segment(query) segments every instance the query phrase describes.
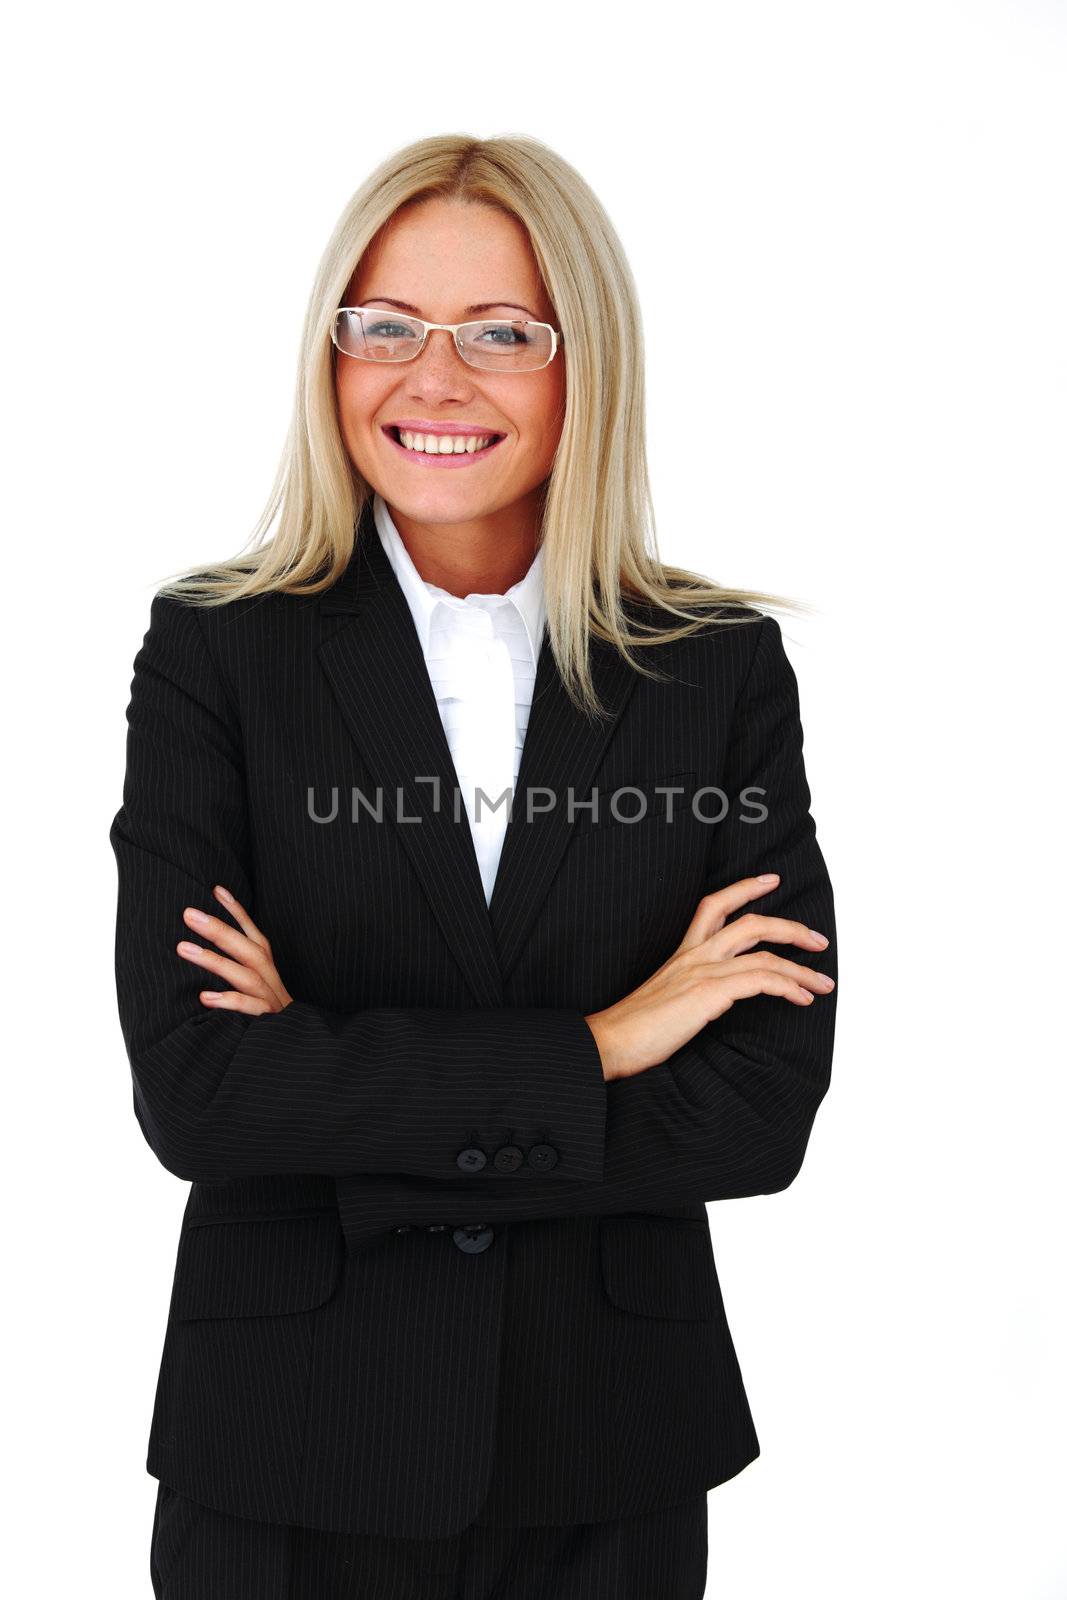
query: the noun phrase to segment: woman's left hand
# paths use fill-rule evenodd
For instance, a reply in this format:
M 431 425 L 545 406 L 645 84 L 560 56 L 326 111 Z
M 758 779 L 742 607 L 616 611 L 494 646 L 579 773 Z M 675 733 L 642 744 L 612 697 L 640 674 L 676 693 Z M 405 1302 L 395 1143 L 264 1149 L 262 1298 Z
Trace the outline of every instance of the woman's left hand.
M 268 939 L 257 927 L 237 900 L 222 885 L 215 885 L 214 893 L 239 924 L 243 932 L 238 932 L 218 917 L 205 914 L 193 907 L 184 908 L 183 919 L 190 928 L 228 953 L 228 957 L 186 941 L 178 942 L 177 951 L 180 956 L 215 973 L 233 986 L 230 990 L 200 990 L 200 1001 L 210 1008 L 232 1010 L 255 1016 L 282 1011 L 292 1000 L 276 968 Z

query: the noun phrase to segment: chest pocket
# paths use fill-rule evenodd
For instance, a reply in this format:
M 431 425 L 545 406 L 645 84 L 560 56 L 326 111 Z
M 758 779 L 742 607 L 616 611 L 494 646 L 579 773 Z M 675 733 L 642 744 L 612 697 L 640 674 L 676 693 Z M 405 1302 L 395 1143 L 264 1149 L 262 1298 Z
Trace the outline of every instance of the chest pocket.
M 344 1238 L 336 1210 L 316 1214 L 203 1222 L 185 1226 L 179 1243 L 170 1313 L 176 1319 L 256 1317 L 306 1311 L 327 1302 L 338 1286 L 344 1261 Z

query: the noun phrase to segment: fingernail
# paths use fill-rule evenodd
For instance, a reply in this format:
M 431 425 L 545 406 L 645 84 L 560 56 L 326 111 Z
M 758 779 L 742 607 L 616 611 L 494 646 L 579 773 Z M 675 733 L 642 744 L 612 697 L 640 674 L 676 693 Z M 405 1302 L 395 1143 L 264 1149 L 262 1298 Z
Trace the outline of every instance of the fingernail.
M 763 882 L 774 882 L 778 880 L 779 875 L 776 873 L 763 873 L 758 876 L 756 881 Z
M 233 903 L 233 897 L 227 889 L 220 885 L 215 885 L 215 892 L 224 900 L 228 903 Z
M 828 945 L 829 941 L 825 935 L 818 931 L 813 929 L 809 929 L 809 934 L 823 946 Z
M 205 914 L 194 908 L 186 908 L 185 914 L 187 919 L 197 926 L 205 926 L 209 919 Z
M 199 948 L 190 942 L 182 941 L 177 944 L 177 949 L 179 953 L 199 955 Z
M 834 979 L 824 974 L 818 974 L 819 980 L 822 986 L 828 989 L 832 989 L 835 985 Z

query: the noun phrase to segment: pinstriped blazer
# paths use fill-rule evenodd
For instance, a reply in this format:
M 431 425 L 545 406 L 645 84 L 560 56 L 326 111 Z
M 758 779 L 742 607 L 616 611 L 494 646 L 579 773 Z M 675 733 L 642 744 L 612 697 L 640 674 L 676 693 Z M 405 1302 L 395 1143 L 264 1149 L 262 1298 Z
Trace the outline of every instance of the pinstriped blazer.
M 607 1084 L 586 1015 L 629 993 L 674 952 L 704 892 L 768 869 L 782 881 L 752 908 L 801 920 L 829 935 L 825 953 L 767 947 L 837 976 L 833 894 L 809 807 L 796 683 L 775 619 L 748 612 L 642 655 L 662 681 L 635 674 L 604 641 L 592 640 L 592 671 L 607 717 L 585 719 L 563 691 L 546 629 L 520 772 L 491 903 L 487 906 L 446 740 L 411 616 L 366 505 L 344 576 L 320 596 L 268 595 L 205 611 L 156 595 L 131 682 L 123 801 L 109 832 L 119 872 L 115 950 L 118 1009 L 141 1132 L 165 1169 L 189 1183 L 148 1443 L 147 1471 L 190 1497 L 235 1515 L 341 1532 L 433 1538 L 479 1523 L 539 1525 L 604 1520 L 668 1506 L 737 1474 L 760 1450 L 719 1287 L 706 1203 L 785 1189 L 798 1173 L 830 1074 L 837 990 L 803 1008 L 769 995 L 741 1001 L 653 1069 Z M 187 904 L 223 917 L 212 885 L 228 886 L 266 934 L 294 1003 L 264 1018 L 207 1010 L 198 991 L 230 985 L 176 955 Z

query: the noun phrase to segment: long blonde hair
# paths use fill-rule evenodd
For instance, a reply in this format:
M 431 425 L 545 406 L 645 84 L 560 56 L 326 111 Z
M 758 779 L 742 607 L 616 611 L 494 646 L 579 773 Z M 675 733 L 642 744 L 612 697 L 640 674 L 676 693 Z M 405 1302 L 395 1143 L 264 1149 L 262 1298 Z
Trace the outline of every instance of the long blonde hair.
M 807 611 L 807 605 L 758 591 L 733 589 L 659 560 L 646 457 L 644 348 L 636 290 L 619 238 L 595 194 L 577 171 L 543 143 L 528 137 L 475 138 L 456 133 L 420 139 L 393 153 L 372 172 L 346 205 L 321 258 L 305 313 L 291 422 L 272 492 L 244 554 L 185 572 L 160 586 L 160 592 L 205 606 L 268 593 L 313 594 L 333 585 L 351 557 L 361 512 L 374 492 L 350 459 L 340 432 L 334 385 L 333 317 L 368 246 L 399 208 L 433 196 L 494 205 L 518 220 L 525 229 L 562 333 L 567 366 L 565 422 L 544 497 L 541 533 L 546 601 L 546 625 L 562 681 L 575 703 L 592 715 L 600 711 L 589 667 L 589 634 L 611 642 L 635 669 L 655 677 L 629 653 L 630 648 L 667 643 L 706 627 L 710 619 L 729 623 L 759 620 L 758 607 Z M 623 596 L 681 619 L 676 627 L 625 615 Z

